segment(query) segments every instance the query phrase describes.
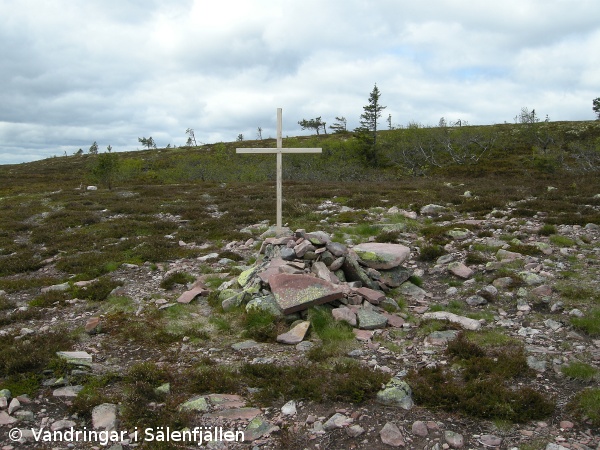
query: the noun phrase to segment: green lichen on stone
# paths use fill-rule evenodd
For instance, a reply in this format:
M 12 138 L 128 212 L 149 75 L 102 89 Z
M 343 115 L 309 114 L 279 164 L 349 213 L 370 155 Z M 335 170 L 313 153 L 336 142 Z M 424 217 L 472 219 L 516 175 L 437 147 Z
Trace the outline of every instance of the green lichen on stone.
M 180 406 L 180 410 L 196 411 L 205 412 L 209 410 L 208 404 L 205 398 L 201 396 L 197 397 L 194 397 Z
M 252 268 L 246 270 L 241 273 L 238 277 L 238 282 L 240 286 L 245 287 L 249 282 L 256 272 L 256 268 L 252 266 Z
M 414 405 L 412 398 L 412 390 L 406 382 L 398 378 L 392 378 L 385 388 L 377 393 L 377 401 L 382 404 L 392 406 L 400 407 L 409 411 Z
M 366 251 L 355 248 L 355 251 L 360 258 L 364 261 L 383 262 L 387 262 L 387 260 L 376 253 L 371 251 Z

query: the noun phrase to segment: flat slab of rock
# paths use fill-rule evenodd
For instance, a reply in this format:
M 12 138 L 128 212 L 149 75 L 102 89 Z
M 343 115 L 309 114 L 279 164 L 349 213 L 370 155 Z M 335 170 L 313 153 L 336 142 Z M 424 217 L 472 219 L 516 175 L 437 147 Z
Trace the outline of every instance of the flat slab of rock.
M 275 275 L 281 273 L 280 267 L 286 266 L 286 262 L 281 258 L 275 258 L 270 261 L 268 266 L 263 270 L 258 273 L 258 277 L 265 283 L 269 284 L 270 278 Z
M 385 295 L 383 292 L 364 287 L 357 288 L 355 292 L 362 296 L 366 300 L 370 303 L 374 305 L 378 305 L 385 299 Z
M 461 262 L 453 262 L 448 265 L 448 270 L 453 274 L 458 277 L 463 279 L 467 279 L 471 277 L 474 273 L 474 271 Z
M 291 345 L 295 345 L 302 342 L 310 326 L 310 321 L 304 321 L 295 326 L 288 332 L 277 336 L 277 342 Z
M 364 243 L 358 245 L 353 248 L 354 252 L 358 255 L 360 262 L 366 266 L 375 269 L 391 269 L 399 266 L 410 257 L 410 248 L 400 244 L 378 243 Z
M 415 298 L 413 299 L 421 300 L 425 298 L 427 294 L 425 290 L 414 284 L 409 281 L 405 281 L 399 288 L 399 291 L 401 294 L 409 296 Z
M 331 283 L 321 279 L 307 275 L 279 274 L 270 278 L 270 284 L 272 292 L 278 305 L 284 314 L 289 314 L 307 309 L 312 306 L 330 302 L 344 297 L 341 289 Z
M 412 274 L 412 270 L 402 266 L 397 267 L 392 269 L 386 270 L 380 270 L 380 281 L 381 281 L 388 286 L 393 288 L 398 287 L 403 283 L 409 279 Z
M 53 396 L 56 397 L 76 397 L 79 392 L 83 389 L 83 386 L 79 385 L 75 386 L 68 386 L 60 388 L 57 389 L 53 391 Z
M 385 328 L 387 324 L 388 320 L 385 316 L 374 311 L 360 309 L 357 313 L 358 324 L 360 329 L 367 330 L 372 330 L 376 329 Z
M 443 320 L 447 320 L 451 322 L 456 323 L 460 325 L 465 329 L 470 330 L 478 330 L 481 328 L 481 324 L 479 321 L 462 316 L 459 316 L 453 313 L 445 311 L 439 311 L 435 312 L 429 312 L 423 314 L 423 318 L 428 319 Z
M 228 420 L 251 420 L 261 414 L 261 409 L 257 408 L 247 407 L 243 407 L 241 408 L 223 409 L 223 410 L 208 414 L 203 415 L 206 418 L 222 418 Z
M 353 329 L 353 334 L 354 332 L 355 338 L 359 341 L 366 342 L 372 339 L 374 332 L 370 330 L 365 330 Z
M 201 396 L 197 396 L 190 399 L 184 403 L 180 405 L 180 410 L 204 412 L 208 411 L 209 407 L 205 397 Z
M 207 397 L 215 409 L 231 409 L 245 407 L 246 403 L 242 396 L 231 394 L 211 394 L 207 396 Z
M 267 421 L 261 417 L 256 417 L 251 420 L 244 432 L 244 440 L 248 442 L 252 442 L 274 431 L 278 430 L 278 427 L 271 424 Z
M 196 282 L 193 287 L 189 290 L 183 293 L 177 300 L 178 303 L 188 304 L 198 296 L 207 296 L 210 291 L 200 282 Z
M 92 363 L 92 355 L 84 351 L 60 351 L 56 353 L 58 357 L 67 360 L 67 362 L 75 364 L 82 364 L 84 365 Z
M 253 340 L 247 340 L 245 341 L 244 341 L 232 344 L 231 347 L 232 348 L 237 351 L 241 351 L 258 347 L 262 345 L 257 342 Z

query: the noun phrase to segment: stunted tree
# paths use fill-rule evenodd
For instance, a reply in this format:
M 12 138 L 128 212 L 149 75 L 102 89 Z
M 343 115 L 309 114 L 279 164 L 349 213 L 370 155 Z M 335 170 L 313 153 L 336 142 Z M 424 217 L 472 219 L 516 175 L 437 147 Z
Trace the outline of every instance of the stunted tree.
M 96 141 L 94 141 L 94 143 L 90 146 L 89 150 L 89 154 L 93 154 L 94 155 L 98 154 L 98 145 Z
M 326 123 L 321 120 L 321 116 L 318 117 L 314 119 L 307 119 L 309 120 L 303 119 L 297 123 L 301 126 L 302 130 L 309 129 L 313 129 L 315 130 L 317 135 L 319 135 L 319 131 L 322 126 L 325 130 L 325 127 Z
M 197 146 L 196 140 L 195 137 L 194 130 L 190 128 L 186 129 L 186 135 L 188 135 L 188 138 L 186 144 L 188 146 Z
M 375 167 L 379 165 L 379 161 L 377 147 L 377 132 L 378 120 L 381 116 L 383 110 L 387 107 L 381 105 L 380 100 L 381 94 L 376 84 L 370 94 L 369 99 L 369 103 L 363 107 L 363 113 L 360 117 L 360 126 L 355 130 L 359 139 L 363 141 L 363 150 L 368 164 Z
M 597 120 L 600 120 L 600 97 L 599 97 L 593 100 L 593 110 L 597 117 Z
M 379 100 L 381 95 L 376 83 L 369 97 L 369 103 L 363 107 L 364 112 L 360 115 L 361 121 L 360 119 L 361 126 L 370 131 L 373 137 L 373 145 L 376 145 L 377 131 L 378 120 L 381 116 L 383 110 L 387 107 L 381 105 Z
M 142 138 L 138 138 L 138 140 L 142 145 L 148 149 L 152 149 L 152 148 L 156 149 L 157 147 L 152 137 L 147 138 L 143 137 Z
M 347 122 L 346 118 L 342 116 L 343 117 L 335 117 L 336 122 L 334 122 L 334 124 L 329 126 L 330 129 L 335 133 L 343 133 L 347 131 Z
M 259 140 L 263 140 L 262 135 L 262 129 L 259 125 L 259 127 L 257 127 L 257 139 Z
M 117 176 L 119 165 L 118 154 L 108 153 L 99 154 L 96 163 L 92 170 L 93 175 L 103 184 L 107 186 L 110 191 L 112 188 L 113 182 Z

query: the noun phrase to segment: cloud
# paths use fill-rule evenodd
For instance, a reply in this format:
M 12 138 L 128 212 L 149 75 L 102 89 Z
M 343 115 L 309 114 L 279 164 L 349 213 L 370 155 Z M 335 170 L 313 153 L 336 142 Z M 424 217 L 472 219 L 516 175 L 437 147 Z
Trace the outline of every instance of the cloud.
M 139 148 L 138 137 L 153 137 L 158 145 L 184 145 L 186 128 L 194 128 L 198 142 L 232 141 L 241 133 L 250 140 L 261 126 L 264 137 L 275 136 L 275 108 L 284 107 L 284 135 L 302 134 L 298 120 L 320 116 L 330 124 L 336 116 L 346 116 L 350 129 L 356 126 L 374 83 L 380 88 L 384 105 L 394 124 L 420 123 L 436 124 L 442 115 L 448 120 L 464 119 L 475 125 L 511 121 L 523 105 L 555 120 L 592 120 L 591 100 L 597 96 L 597 75 L 600 71 L 600 31 L 595 0 L 580 0 L 576 8 L 562 0 L 512 0 L 494 3 L 469 0 L 414 2 L 403 0 L 381 0 L 375 3 L 361 0 L 302 1 L 226 0 L 211 3 L 206 0 L 146 0 L 142 1 L 98 0 L 71 2 L 64 0 L 0 2 L 0 59 L 0 164 L 21 162 L 86 149 L 96 140 L 103 150 L 109 143 L 117 151 Z

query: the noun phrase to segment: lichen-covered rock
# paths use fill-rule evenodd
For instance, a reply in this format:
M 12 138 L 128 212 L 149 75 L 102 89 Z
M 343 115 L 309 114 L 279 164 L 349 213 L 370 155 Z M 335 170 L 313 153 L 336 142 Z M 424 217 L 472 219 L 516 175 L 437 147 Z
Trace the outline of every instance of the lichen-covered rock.
M 375 269 L 391 269 L 397 267 L 410 257 L 410 248 L 400 244 L 378 243 L 363 243 L 354 247 L 354 252 L 358 255 L 360 263 L 368 267 Z
M 369 330 L 384 328 L 386 327 L 388 320 L 385 316 L 374 311 L 360 309 L 357 313 L 358 325 L 360 329 Z
M 190 399 L 181 405 L 180 406 L 180 410 L 204 412 L 208 411 L 209 407 L 205 397 L 201 396 L 197 396 Z
M 326 303 L 343 297 L 343 291 L 331 283 L 321 279 L 307 275 L 278 274 L 270 278 L 270 285 L 276 301 L 283 314 L 288 314 L 307 309 L 311 306 Z
M 389 406 L 393 406 L 402 408 L 409 411 L 414 405 L 412 398 L 412 391 L 408 383 L 398 378 L 394 377 L 390 381 L 385 388 L 377 393 L 377 402 Z
M 295 345 L 302 342 L 310 326 L 310 321 L 303 321 L 295 326 L 287 332 L 277 336 L 277 342 L 291 345 Z
M 412 270 L 402 266 L 397 267 L 392 269 L 386 270 L 379 270 L 380 277 L 380 281 L 386 285 L 392 288 L 398 287 L 408 280 L 412 274 Z

